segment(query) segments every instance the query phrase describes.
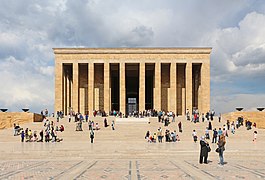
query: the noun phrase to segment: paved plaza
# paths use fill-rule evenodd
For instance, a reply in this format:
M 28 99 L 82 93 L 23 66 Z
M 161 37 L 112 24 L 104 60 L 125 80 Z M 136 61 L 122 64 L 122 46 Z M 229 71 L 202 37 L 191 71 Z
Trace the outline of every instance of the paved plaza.
M 207 122 L 194 124 L 180 117 L 166 128 L 155 119 L 151 119 L 149 124 L 142 120 L 135 122 L 117 120 L 116 124 L 116 130 L 112 131 L 110 126 L 106 128 L 103 127 L 103 121 L 100 117 L 94 120 L 99 123 L 101 129 L 95 132 L 95 144 L 90 144 L 89 133 L 86 122 L 83 126 L 83 131 L 75 131 L 75 123 L 63 120 L 57 125 L 64 124 L 66 132 L 58 133 L 59 137 L 65 139 L 59 143 L 32 142 L 28 143 L 20 143 L 20 136 L 13 136 L 13 129 L 5 129 L 0 131 L 0 179 L 111 179 L 115 180 L 132 179 L 142 180 L 165 179 L 169 180 L 182 179 L 265 179 L 265 143 L 263 140 L 265 136 L 265 131 L 258 129 L 258 138 L 257 142 L 252 142 L 252 134 L 254 129 L 247 131 L 245 127 L 238 129 L 235 135 L 228 134 L 226 149 L 224 153 L 225 164 L 222 168 L 218 164 L 219 158 L 215 150 L 218 145 L 210 143 L 212 150 L 209 154 L 208 164 L 198 164 L 200 146 L 198 142 L 194 143 L 191 136 L 192 130 L 196 129 L 198 136 L 203 135 Z M 144 138 L 146 131 L 156 132 L 157 128 L 161 126 L 163 129 L 177 130 L 177 125 L 178 121 L 182 121 L 184 133 L 178 133 L 181 140 L 180 142 L 147 143 Z M 23 128 L 29 127 L 30 129 L 38 131 L 43 128 L 43 123 L 30 123 L 22 125 Z M 218 123 L 216 119 L 213 122 L 213 127 L 222 127 L 224 122 Z

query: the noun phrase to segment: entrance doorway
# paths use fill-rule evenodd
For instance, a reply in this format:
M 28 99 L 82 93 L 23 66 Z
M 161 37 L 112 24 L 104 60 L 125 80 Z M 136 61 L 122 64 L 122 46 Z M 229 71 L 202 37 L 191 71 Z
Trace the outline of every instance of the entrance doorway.
M 136 64 L 126 63 L 125 69 L 126 69 L 126 107 L 126 114 L 129 114 L 133 112 L 134 111 L 138 111 L 139 95 L 139 64 Z
M 132 114 L 133 112 L 138 110 L 137 103 L 137 99 L 135 98 L 128 98 L 127 101 L 127 110 L 125 110 L 129 113 L 127 114 Z

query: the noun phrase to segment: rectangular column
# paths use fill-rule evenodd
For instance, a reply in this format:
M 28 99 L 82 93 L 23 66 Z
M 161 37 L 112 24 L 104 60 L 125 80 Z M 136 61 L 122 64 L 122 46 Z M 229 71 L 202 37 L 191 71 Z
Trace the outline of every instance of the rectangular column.
M 75 112 L 79 112 L 79 105 L 78 107 L 79 103 L 79 67 L 78 63 L 73 63 L 73 111 Z
M 122 62 L 120 64 L 120 112 L 123 112 L 121 113 L 126 114 L 126 96 L 125 81 L 125 64 L 126 63 Z
M 199 109 L 201 113 L 205 113 L 210 110 L 210 62 L 209 60 L 206 62 L 202 63 L 201 68 L 201 100 L 201 110 Z
M 63 100 L 64 102 L 63 97 L 63 64 L 57 61 L 56 60 L 55 67 L 55 107 L 54 112 L 63 110 Z
M 140 63 L 139 76 L 139 111 L 144 111 L 145 109 L 145 63 L 143 62 Z
M 108 63 L 104 63 L 104 111 L 108 114 L 110 110 L 110 64 Z
M 176 113 L 176 109 L 177 91 L 176 92 L 177 88 L 177 76 L 176 63 L 174 62 L 172 62 L 170 66 L 170 85 L 168 100 L 169 107 L 169 111 L 171 111 L 175 113 Z
M 67 84 L 66 86 L 67 88 L 67 94 L 66 92 L 67 96 L 67 99 L 66 112 L 64 112 L 68 114 L 69 113 L 70 101 L 70 93 L 71 95 L 70 90 L 70 83 L 69 74 L 68 73 L 70 72 L 67 72 L 66 80 Z
M 85 88 L 81 87 L 79 89 L 79 97 L 80 95 L 79 102 L 79 112 L 82 114 L 86 113 L 85 112 Z
M 94 63 L 89 63 L 88 66 L 88 94 L 89 92 L 88 101 L 89 117 L 93 117 L 94 105 Z
M 154 81 L 155 85 L 154 94 L 154 109 L 158 110 L 159 112 L 161 109 L 161 64 L 162 63 L 159 62 L 155 63 L 155 77 Z
M 63 68 L 63 80 L 64 78 L 63 83 L 63 92 L 64 90 L 63 99 L 64 99 L 63 104 L 63 111 L 66 115 L 67 113 L 67 101 L 68 103 L 67 98 L 67 76 L 65 68 Z
M 191 115 L 192 111 L 192 64 L 191 62 L 187 62 L 186 65 L 186 81 L 185 86 L 186 84 L 185 88 L 186 86 L 186 112 L 188 108 L 189 111 Z
M 181 114 L 182 112 L 182 116 L 185 116 L 186 112 L 186 88 L 181 88 L 181 92 L 182 96 L 181 94 L 182 98 L 182 109 L 181 107 L 182 111 Z

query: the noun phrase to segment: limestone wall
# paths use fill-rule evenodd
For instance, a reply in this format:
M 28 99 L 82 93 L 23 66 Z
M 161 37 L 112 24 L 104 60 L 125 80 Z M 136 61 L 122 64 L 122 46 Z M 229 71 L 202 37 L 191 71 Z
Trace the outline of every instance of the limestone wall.
M 13 124 L 16 123 L 16 124 L 19 123 L 21 125 L 25 123 L 32 122 L 41 122 L 42 120 L 42 116 L 39 114 L 30 113 L 22 112 L 0 112 L 0 129 L 8 128 L 13 127 Z
M 246 119 L 252 122 L 256 122 L 258 128 L 262 128 L 265 129 L 265 112 L 246 111 L 241 111 L 243 112 L 237 111 L 239 112 L 232 112 L 225 114 L 222 115 L 222 118 L 226 120 L 235 121 L 239 116 L 243 116 L 244 120 L 246 120 Z

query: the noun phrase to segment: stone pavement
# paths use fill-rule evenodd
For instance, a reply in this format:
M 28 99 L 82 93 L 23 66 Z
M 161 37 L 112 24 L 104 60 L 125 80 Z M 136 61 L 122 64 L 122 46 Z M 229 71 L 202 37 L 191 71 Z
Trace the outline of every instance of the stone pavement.
M 245 127 L 240 128 L 235 135 L 229 135 L 224 156 L 226 164 L 221 168 L 218 164 L 218 154 L 215 152 L 216 144 L 210 143 L 212 150 L 209 154 L 209 164 L 198 164 L 200 144 L 192 141 L 191 134 L 192 130 L 196 129 L 198 136 L 203 135 L 208 122 L 194 124 L 178 117 L 177 122 L 173 123 L 166 127 L 152 119 L 150 124 L 139 121 L 135 123 L 117 122 L 115 131 L 111 131 L 111 127 L 103 128 L 103 120 L 97 117 L 96 121 L 100 124 L 101 130 L 95 132 L 95 143 L 90 145 L 89 136 L 89 132 L 86 125 L 83 126 L 84 131 L 78 132 L 75 131 L 75 123 L 63 120 L 57 125 L 64 124 L 66 131 L 57 135 L 65 139 L 61 143 L 36 143 L 38 142 L 24 143 L 20 143 L 20 137 L 12 135 L 12 129 L 5 129 L 0 131 L 0 179 L 114 179 L 144 180 L 163 179 L 171 180 L 180 179 L 265 179 L 265 144 L 264 140 L 265 135 L 265 131 L 258 129 L 258 142 L 252 142 L 252 134 L 254 130 L 247 131 Z M 166 128 L 171 130 L 177 129 L 177 125 L 178 121 L 182 121 L 184 132 L 179 134 L 181 141 L 174 143 L 147 143 L 144 139 L 146 131 L 149 130 L 153 133 L 158 127 L 162 127 L 164 132 Z M 43 128 L 42 123 L 30 123 L 22 126 L 38 131 Z M 215 119 L 212 126 L 221 128 L 224 122 L 218 123 Z
M 99 179 L 125 179 L 132 180 L 130 179 L 144 180 L 151 179 L 149 180 L 158 179 L 210 179 L 265 179 L 265 165 L 264 161 L 258 161 L 246 163 L 245 161 L 240 161 L 228 163 L 223 167 L 215 166 L 212 161 L 207 165 L 199 165 L 197 161 L 185 160 L 177 161 L 179 160 L 106 160 L 99 159 L 95 160 L 78 160 L 66 161 L 61 160 L 57 161 L 55 160 L 49 161 L 45 160 L 27 161 L 29 160 L 17 161 L 0 161 L 0 179 L 92 179 L 90 180 Z

